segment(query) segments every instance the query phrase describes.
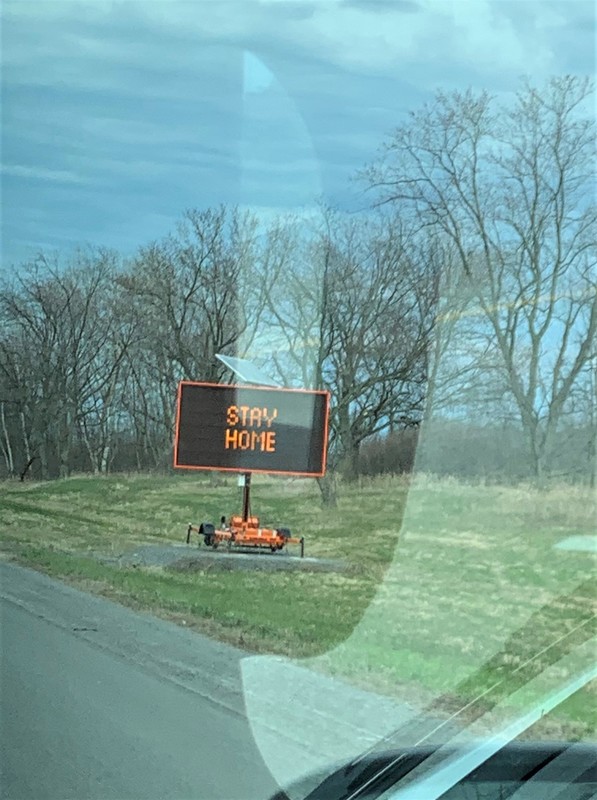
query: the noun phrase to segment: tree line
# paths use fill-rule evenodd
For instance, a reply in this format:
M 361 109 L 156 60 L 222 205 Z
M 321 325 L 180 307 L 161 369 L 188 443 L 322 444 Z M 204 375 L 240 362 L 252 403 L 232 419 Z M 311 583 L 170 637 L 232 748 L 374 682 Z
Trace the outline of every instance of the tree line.
M 513 105 L 500 108 L 487 93 L 440 93 L 393 132 L 379 156 L 360 175 L 371 206 L 357 215 L 322 207 L 312 218 L 284 215 L 272 221 L 231 206 L 186 211 L 170 235 L 140 247 L 130 259 L 103 248 L 90 248 L 65 256 L 45 253 L 5 274 L 0 287 L 0 451 L 4 476 L 32 474 L 44 479 L 85 471 L 165 469 L 171 464 L 175 388 L 180 379 L 219 381 L 229 378 L 215 353 L 251 357 L 284 385 L 325 388 L 331 392 L 330 479 L 321 483 L 325 499 L 334 502 L 334 473 L 353 481 L 360 473 L 411 469 L 420 421 L 425 420 L 417 454 L 424 469 L 463 471 L 508 433 L 516 457 L 515 473 L 540 478 L 564 473 L 595 481 L 597 327 L 596 212 L 593 193 L 594 125 L 590 112 L 591 82 L 562 76 L 539 88 L 523 84 Z M 454 454 L 465 439 L 469 461 L 458 467 Z

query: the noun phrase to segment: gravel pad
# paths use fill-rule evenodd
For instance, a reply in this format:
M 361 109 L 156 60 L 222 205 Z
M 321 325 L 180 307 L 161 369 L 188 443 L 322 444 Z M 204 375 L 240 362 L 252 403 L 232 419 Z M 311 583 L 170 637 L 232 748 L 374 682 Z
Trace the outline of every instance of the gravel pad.
M 113 556 L 97 554 L 97 558 L 105 563 L 117 564 L 124 567 L 160 567 L 179 572 L 192 572 L 210 569 L 227 571 L 236 570 L 284 571 L 339 572 L 346 570 L 347 566 L 343 561 L 308 557 L 301 558 L 291 553 L 263 551 L 245 551 L 233 550 L 229 551 L 225 548 L 215 551 L 210 548 L 193 545 L 148 545 L 139 547 L 132 551 Z

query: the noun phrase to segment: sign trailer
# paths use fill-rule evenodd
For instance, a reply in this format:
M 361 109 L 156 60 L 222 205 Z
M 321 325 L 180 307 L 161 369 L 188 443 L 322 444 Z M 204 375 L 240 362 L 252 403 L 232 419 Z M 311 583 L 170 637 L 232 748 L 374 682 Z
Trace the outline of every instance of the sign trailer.
M 324 476 L 326 465 L 329 401 L 329 392 L 275 388 L 268 386 L 229 385 L 184 381 L 179 383 L 174 448 L 174 467 L 184 469 L 211 470 L 244 473 L 242 515 L 221 518 L 219 527 L 205 521 L 198 526 L 188 525 L 187 544 L 192 531 L 201 534 L 206 545 L 216 548 L 221 544 L 231 547 L 269 548 L 274 553 L 290 543 L 300 544 L 304 556 L 304 538 L 293 538 L 287 528 L 262 528 L 257 517 L 250 514 L 251 472 L 314 477 Z

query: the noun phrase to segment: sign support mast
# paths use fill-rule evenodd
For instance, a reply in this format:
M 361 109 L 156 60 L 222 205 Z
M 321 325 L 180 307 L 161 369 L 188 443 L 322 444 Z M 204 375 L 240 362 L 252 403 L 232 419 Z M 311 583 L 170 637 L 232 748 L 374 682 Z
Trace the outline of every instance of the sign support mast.
M 249 519 L 250 507 L 250 494 L 251 478 L 252 472 L 246 472 L 242 474 L 244 478 L 243 491 L 243 506 L 242 519 L 243 523 L 247 523 Z

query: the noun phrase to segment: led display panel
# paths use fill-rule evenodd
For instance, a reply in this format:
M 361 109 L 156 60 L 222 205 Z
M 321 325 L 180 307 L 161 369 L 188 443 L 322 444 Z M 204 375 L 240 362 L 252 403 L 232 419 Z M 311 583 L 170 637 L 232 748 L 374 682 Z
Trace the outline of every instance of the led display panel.
M 189 469 L 206 469 L 242 472 L 282 473 L 318 477 L 325 473 L 329 403 L 329 392 L 226 385 L 183 381 L 179 383 L 174 454 L 174 467 Z

